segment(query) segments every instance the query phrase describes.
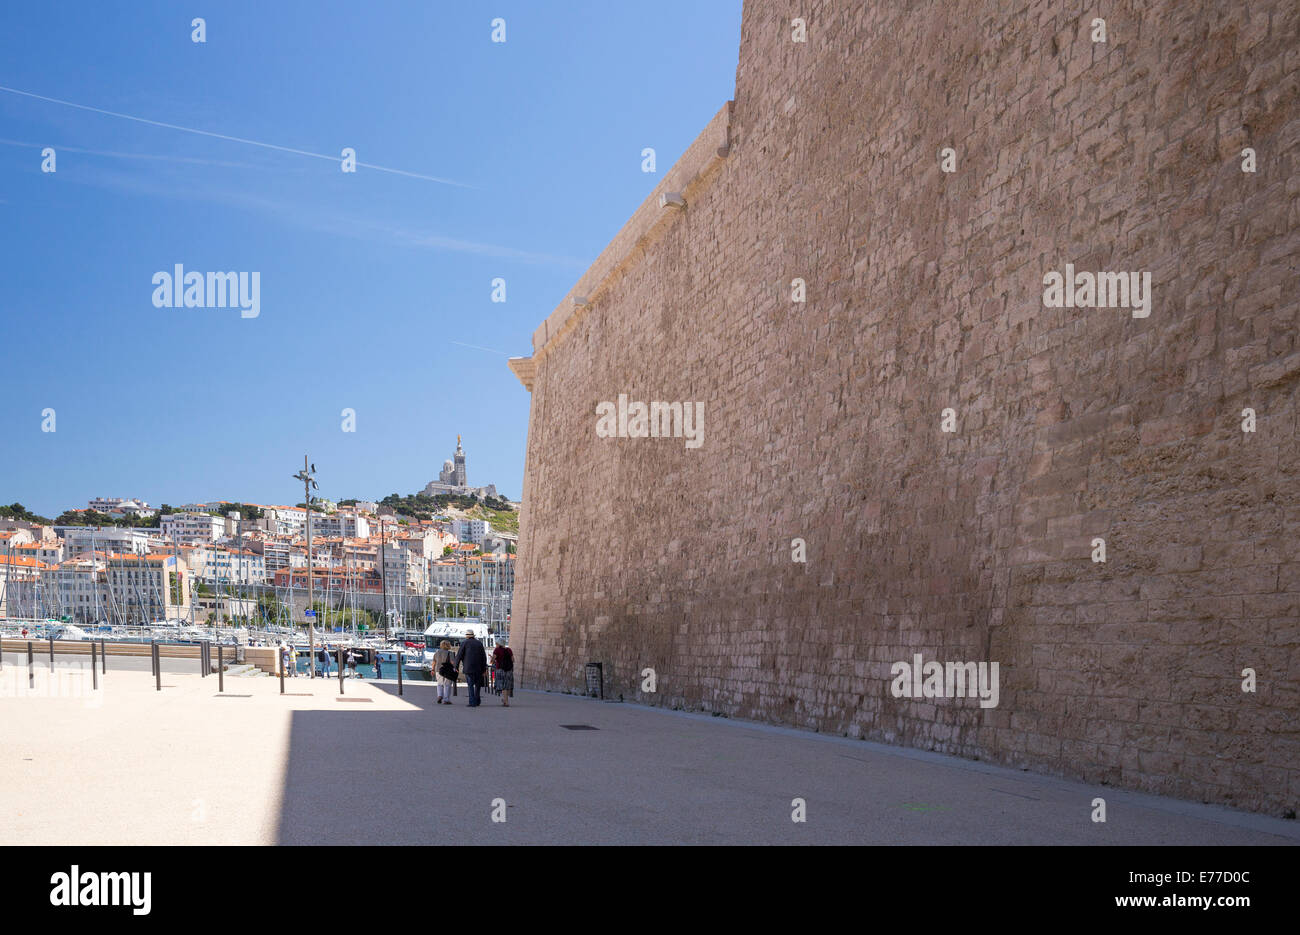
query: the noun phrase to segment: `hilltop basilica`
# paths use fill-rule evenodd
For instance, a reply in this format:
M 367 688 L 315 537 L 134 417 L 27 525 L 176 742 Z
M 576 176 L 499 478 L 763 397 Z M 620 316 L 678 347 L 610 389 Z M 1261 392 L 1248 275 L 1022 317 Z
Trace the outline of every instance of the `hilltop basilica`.
M 461 444 L 461 436 L 458 435 L 454 458 L 445 461 L 437 481 L 430 481 L 422 491 L 427 496 L 447 495 L 475 496 L 480 498 L 499 497 L 494 484 L 481 487 L 472 487 L 467 485 L 466 456 Z

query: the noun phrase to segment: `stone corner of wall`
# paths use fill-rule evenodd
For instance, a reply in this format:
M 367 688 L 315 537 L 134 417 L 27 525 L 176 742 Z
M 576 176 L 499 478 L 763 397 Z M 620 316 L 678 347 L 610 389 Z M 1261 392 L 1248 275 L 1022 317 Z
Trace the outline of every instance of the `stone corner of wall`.
M 512 357 L 508 359 L 507 365 L 528 391 L 532 391 L 536 370 L 536 362 L 532 356 Z

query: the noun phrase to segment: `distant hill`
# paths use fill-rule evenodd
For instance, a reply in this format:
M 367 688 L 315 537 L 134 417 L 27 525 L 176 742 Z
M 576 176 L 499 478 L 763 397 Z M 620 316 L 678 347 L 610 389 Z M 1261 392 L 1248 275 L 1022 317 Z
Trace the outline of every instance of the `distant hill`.
M 428 520 L 440 515 L 457 516 L 468 518 L 479 518 L 487 520 L 494 530 L 518 534 L 519 516 L 507 500 L 496 498 L 479 499 L 474 497 L 444 494 L 431 496 L 420 493 L 403 496 L 394 493 L 379 501 L 379 505 L 389 507 L 398 513 L 423 520 Z

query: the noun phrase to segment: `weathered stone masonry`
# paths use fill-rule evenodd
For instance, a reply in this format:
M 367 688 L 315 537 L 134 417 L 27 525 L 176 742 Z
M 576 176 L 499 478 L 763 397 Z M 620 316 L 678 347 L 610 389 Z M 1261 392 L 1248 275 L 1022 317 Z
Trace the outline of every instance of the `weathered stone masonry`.
M 1300 803 L 1300 493 L 1298 301 L 1300 6 L 1279 0 L 1243 4 L 1151 3 L 758 3 L 746 3 L 735 95 L 533 338 L 534 355 L 511 362 L 532 393 L 514 630 L 522 686 L 578 689 L 586 661 L 604 662 L 608 691 L 645 703 L 705 710 L 959 754 L 1109 784 L 1285 814 Z M 917 653 L 929 660 L 999 661 L 1001 704 L 892 697 L 889 665 Z M 1080 270 L 1151 271 L 1154 299 L 1148 319 L 1121 309 L 1044 309 L 1043 275 L 1070 262 Z M 633 399 L 705 402 L 705 443 L 596 437 L 594 406 L 623 392 Z M 808 42 L 791 42 L 792 16 L 808 20 Z M 658 693 L 640 692 L 642 669 L 655 669 Z M 686 208 L 660 207 L 661 192 L 682 192 Z M 1089 38 L 1093 17 L 1106 18 L 1107 43 Z M 807 564 L 790 560 L 794 537 L 807 540 Z M 1107 562 L 1090 560 L 1092 538 L 1106 538 Z M 807 280 L 807 303 L 791 302 L 793 278 Z M 939 431 L 943 408 L 956 410 L 957 432 Z M 1243 148 L 1257 151 L 1258 172 L 1241 171 Z M 956 172 L 941 172 L 939 151 L 954 148 Z M 1245 407 L 1258 412 L 1258 432 L 1241 431 Z M 1245 667 L 1257 670 L 1258 691 L 1241 691 Z

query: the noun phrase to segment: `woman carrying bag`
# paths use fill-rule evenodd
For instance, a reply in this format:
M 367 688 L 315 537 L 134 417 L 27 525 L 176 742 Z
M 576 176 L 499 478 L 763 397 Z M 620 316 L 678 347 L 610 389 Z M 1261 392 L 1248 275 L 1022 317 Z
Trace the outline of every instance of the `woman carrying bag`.
M 449 640 L 444 639 L 440 642 L 438 650 L 435 654 L 433 662 L 434 670 L 437 676 L 437 704 L 450 704 L 457 676 L 457 672 L 452 660 L 451 645 Z

